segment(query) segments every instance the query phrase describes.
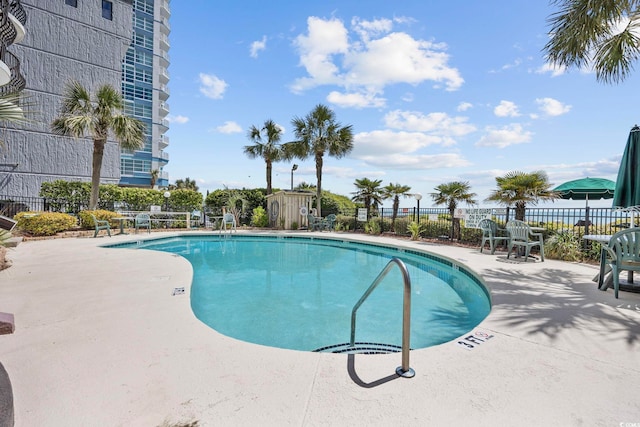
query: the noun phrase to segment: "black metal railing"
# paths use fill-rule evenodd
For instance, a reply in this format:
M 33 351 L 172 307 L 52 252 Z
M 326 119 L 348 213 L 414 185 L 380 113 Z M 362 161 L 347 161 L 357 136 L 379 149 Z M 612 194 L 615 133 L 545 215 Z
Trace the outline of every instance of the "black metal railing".
M 621 229 L 630 225 L 631 217 L 630 213 L 610 208 L 525 208 L 525 221 L 531 225 L 544 228 L 547 235 L 569 230 L 579 234 L 613 234 Z M 393 231 L 397 234 L 406 235 L 408 223 L 419 221 L 423 228 L 423 237 L 450 237 L 452 226 L 451 216 L 447 208 L 420 208 L 419 213 L 416 207 L 398 209 L 394 225 L 392 220 L 393 208 L 381 208 L 370 215 L 367 222 L 358 221 L 357 210 L 353 209 L 337 212 L 344 228 L 350 230 L 363 230 L 367 224 L 377 226 L 380 233 Z M 11 217 L 19 212 L 32 211 L 62 212 L 77 215 L 80 211 L 88 209 L 88 203 L 84 201 L 56 198 L 6 196 L 0 195 L 0 214 Z M 138 206 L 115 201 L 100 201 L 98 208 L 115 211 L 131 211 L 149 210 L 151 206 Z M 515 208 L 494 208 L 492 218 L 502 227 L 511 219 L 515 219 Z M 461 219 L 461 240 L 473 241 L 478 237 L 476 228 L 465 228 L 465 221 Z M 175 206 L 170 203 L 162 205 L 162 210 L 177 212 L 193 212 L 193 207 Z M 203 220 L 208 216 L 222 215 L 219 211 L 202 210 Z
M 27 19 L 27 15 L 24 9 L 19 0 L 11 0 L 10 2 L 9 11 L 23 26 L 26 25 Z

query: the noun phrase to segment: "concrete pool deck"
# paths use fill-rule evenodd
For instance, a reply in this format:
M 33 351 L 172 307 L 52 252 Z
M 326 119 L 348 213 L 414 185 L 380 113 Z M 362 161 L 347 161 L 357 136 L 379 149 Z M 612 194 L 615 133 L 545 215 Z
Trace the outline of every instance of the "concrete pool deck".
M 482 276 L 492 293 L 493 310 L 472 332 L 493 336 L 470 350 L 455 341 L 411 352 L 411 366 L 417 374 L 412 380 L 396 377 L 395 370 L 402 360 L 400 354 L 352 356 L 293 351 L 254 345 L 221 335 L 198 321 L 190 310 L 189 291 L 192 273 L 190 264 L 180 256 L 160 252 L 102 248 L 98 245 L 141 239 L 148 235 L 60 239 L 24 242 L 8 253 L 14 265 L 0 273 L 0 311 L 15 315 L 15 333 L 0 336 L 0 359 L 12 382 L 16 426 L 172 426 L 198 421 L 198 426 L 275 426 L 380 425 L 409 426 L 599 426 L 640 425 L 640 294 L 623 292 L 616 301 L 611 290 L 602 293 L 591 279 L 597 272 L 597 266 L 548 260 L 543 263 L 506 260 L 506 253 L 489 254 L 470 248 L 350 234 L 321 233 L 334 236 L 417 247 L 464 263 Z M 175 287 L 185 287 L 185 294 L 172 296 Z

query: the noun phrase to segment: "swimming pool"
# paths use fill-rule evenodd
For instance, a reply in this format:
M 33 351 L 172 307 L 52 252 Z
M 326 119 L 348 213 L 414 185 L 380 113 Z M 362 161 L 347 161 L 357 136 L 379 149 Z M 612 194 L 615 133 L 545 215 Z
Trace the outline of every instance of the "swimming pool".
M 253 343 L 289 349 L 312 351 L 349 342 L 352 308 L 393 256 L 399 258 L 406 264 L 411 280 L 412 307 L 411 312 L 411 349 L 423 348 L 452 340 L 471 330 L 487 316 L 491 307 L 490 296 L 480 278 L 461 264 L 427 252 L 348 240 L 288 235 L 268 236 L 246 235 L 194 235 L 145 240 L 113 246 L 165 251 L 181 255 L 192 263 L 194 276 L 191 291 L 191 306 L 196 318 L 222 334 Z M 403 284 L 400 270 L 393 268 L 358 311 L 356 341 L 390 346 L 401 346 L 402 330 Z

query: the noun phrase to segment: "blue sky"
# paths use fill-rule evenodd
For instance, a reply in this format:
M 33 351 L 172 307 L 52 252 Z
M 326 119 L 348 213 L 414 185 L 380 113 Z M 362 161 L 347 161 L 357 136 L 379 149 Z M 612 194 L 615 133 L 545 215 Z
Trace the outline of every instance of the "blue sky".
M 247 158 L 242 147 L 251 143 L 246 135 L 249 127 L 272 119 L 284 129 L 283 142 L 294 140 L 291 119 L 308 114 L 319 102 L 332 108 L 340 123 L 353 125 L 355 148 L 347 158 L 324 157 L 323 189 L 350 196 L 355 190 L 354 181 L 363 177 L 408 185 L 424 196 L 421 207 L 430 206 L 435 185 L 452 181 L 468 181 L 480 204 L 495 187 L 495 178 L 511 171 L 546 171 L 553 185 L 588 176 L 615 179 L 630 127 L 639 122 L 637 95 L 640 79 L 637 72 L 620 85 L 602 85 L 589 70 L 558 70 L 545 63 L 542 49 L 548 39 L 547 17 L 556 9 L 545 1 L 493 0 L 478 2 L 455 0 L 446 2 L 404 1 L 360 1 L 284 2 L 195 0 L 171 2 L 170 128 L 169 165 L 170 182 L 187 177 L 196 180 L 202 192 L 223 188 L 266 187 L 264 160 Z M 294 186 L 302 181 L 315 184 L 314 159 L 274 164 L 273 187 L 289 188 L 293 163 L 300 165 L 294 173 Z M 552 206 L 581 207 L 585 202 L 560 200 Z M 591 206 L 611 206 L 611 200 L 590 202 Z M 400 204 L 413 205 L 408 198 Z

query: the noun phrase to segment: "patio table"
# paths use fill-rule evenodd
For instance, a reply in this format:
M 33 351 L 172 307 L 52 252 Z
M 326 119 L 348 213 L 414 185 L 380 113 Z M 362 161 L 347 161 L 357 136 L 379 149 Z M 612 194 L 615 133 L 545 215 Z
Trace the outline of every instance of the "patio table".
M 119 233 L 117 234 L 129 234 L 125 232 L 124 231 L 124 227 L 123 229 L 124 221 L 131 221 L 135 219 L 133 217 L 129 217 L 123 216 L 121 217 L 116 217 L 112 219 L 120 221 L 119 222 Z
M 597 282 L 599 289 L 605 291 L 613 284 L 613 278 L 610 274 L 611 270 L 610 266 L 606 263 L 607 257 L 607 247 L 612 235 L 584 235 L 582 239 L 600 242 L 602 247 L 600 257 L 600 272 L 594 277 L 593 281 Z M 629 285 L 633 285 L 633 271 L 628 271 L 627 281 Z

